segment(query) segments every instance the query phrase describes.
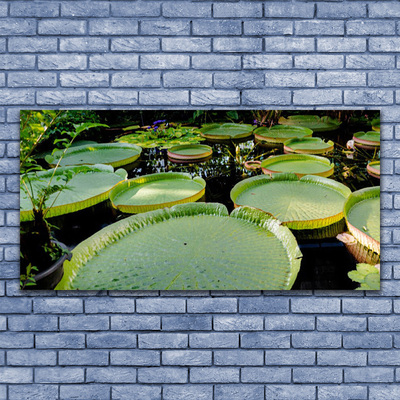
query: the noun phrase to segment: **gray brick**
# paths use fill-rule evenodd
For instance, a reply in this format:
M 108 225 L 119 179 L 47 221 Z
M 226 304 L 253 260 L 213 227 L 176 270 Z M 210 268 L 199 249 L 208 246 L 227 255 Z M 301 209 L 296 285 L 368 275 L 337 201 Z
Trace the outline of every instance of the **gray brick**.
M 8 143 L 7 146 L 7 157 L 11 158 L 20 156 L 20 149 L 18 143 Z M 8 226 L 18 226 L 19 219 L 19 215 L 17 223 L 7 223 Z M 11 219 L 13 215 L 15 215 L 15 213 L 9 212 L 8 215 L 9 215 Z M 16 219 L 15 218 L 10 220 L 12 221 Z
M 239 312 L 242 313 L 287 313 L 289 310 L 289 299 L 276 297 L 272 298 L 260 297 L 254 298 L 239 298 Z
M 137 331 L 146 330 L 159 330 L 161 325 L 161 318 L 158 316 L 131 315 L 130 315 L 123 315 L 119 316 L 111 316 L 111 328 L 114 330 L 133 330 Z
M 86 33 L 86 26 L 85 21 L 81 21 L 77 20 L 77 21 L 66 19 L 58 19 L 56 20 L 42 20 L 38 21 L 38 33 L 41 35 L 82 35 Z
M 58 327 L 57 317 L 51 316 L 40 316 L 31 315 L 27 316 L 12 316 L 8 317 L 8 327 L 10 331 L 56 331 Z
M 16 383 L 31 383 L 33 380 L 33 369 L 31 368 L 19 367 L 21 368 L 11 367 L 4 367 L 0 369 L 0 383 L 5 383 L 9 384 Z
M 174 91 L 139 91 L 139 103 L 142 105 L 189 105 L 189 94 L 187 90 L 176 90 Z M 159 312 L 170 312 L 175 313 L 182 312 L 179 304 L 176 308 L 171 305 L 171 311 L 166 311 L 170 308 L 167 308 Z M 142 310 L 146 310 L 146 306 L 142 306 Z M 170 300 L 178 300 L 176 299 L 167 299 Z M 150 311 L 141 311 L 144 312 L 152 312 Z
M 171 365 L 194 366 L 206 366 L 212 364 L 212 351 L 190 350 L 168 350 L 162 352 L 162 365 Z
M 86 2 L 61 3 L 61 16 L 66 17 L 104 17 L 109 15 L 109 4 L 104 2 L 96 1 Z
M 88 103 L 97 105 L 98 104 L 104 104 L 106 105 L 113 104 L 136 105 L 138 101 L 138 94 L 136 91 L 128 90 L 113 90 L 107 89 L 109 90 L 103 89 L 105 90 L 94 90 L 89 92 Z
M 189 346 L 192 348 L 237 348 L 239 345 L 239 333 L 219 333 L 211 332 L 209 333 L 193 333 L 189 335 Z
M 61 330 L 70 330 L 68 331 L 77 330 L 90 331 L 109 330 L 109 316 L 77 315 L 72 316 L 64 316 L 60 317 L 60 326 Z
M 91 383 L 136 383 L 136 370 L 131 368 L 118 367 L 98 368 L 87 368 L 86 373 L 86 382 Z
M 266 333 L 262 332 L 260 333 L 249 333 L 241 334 L 241 347 L 244 348 L 290 348 L 290 333 Z
M 91 333 L 87 335 L 87 348 L 122 348 L 126 347 L 128 348 L 132 348 L 136 347 L 136 335 L 131 333 L 111 332 L 102 332 L 98 333 Z
M 83 313 L 83 303 L 81 299 L 42 298 L 37 298 L 33 300 L 33 307 L 34 313 L 39 314 L 54 314 Z
M 292 333 L 292 346 L 295 348 L 341 348 L 341 334 L 337 333 L 313 332 L 309 332 L 305 333 Z
M 89 64 L 91 69 L 98 70 L 109 69 L 113 70 L 134 69 L 138 69 L 138 56 L 133 54 L 128 56 L 124 54 L 98 54 L 89 56 Z
M 294 365 L 314 365 L 316 361 L 316 354 L 314 351 L 304 350 L 265 350 L 265 364 L 278 366 L 285 365 L 289 366 Z
M 250 367 L 246 367 L 242 369 L 241 379 L 242 377 L 242 382 L 249 383 L 290 383 L 291 379 L 291 368 L 286 368 Z
M 4 70 L 11 70 L 15 69 L 20 70 L 20 69 L 29 70 L 34 68 L 35 64 L 35 55 L 6 55 L 1 56 L 0 63 L 0 68 Z
M 250 366 L 263 365 L 264 363 L 264 354 L 262 350 L 219 350 L 214 352 L 214 365 L 237 366 L 246 365 Z
M 398 87 L 400 83 L 400 71 L 378 71 L 376 72 L 370 72 L 368 76 L 368 82 L 369 86 L 374 87 Z
M 349 69 L 393 69 L 395 65 L 395 60 L 394 56 L 388 55 L 373 55 L 369 54 L 368 56 L 364 55 L 346 55 L 346 68 Z
M 341 316 L 321 316 L 317 318 L 317 329 L 320 331 L 365 331 L 367 327 L 367 322 L 365 317 Z
M 111 38 L 111 51 L 116 52 L 158 52 L 160 49 L 160 38 L 144 37 L 134 37 L 130 38 Z
M 247 105 L 260 105 L 264 104 L 281 105 L 289 105 L 291 102 L 291 92 L 287 90 L 271 90 L 267 91 L 262 89 L 258 90 L 257 89 L 253 90 L 244 90 L 242 93 L 242 104 Z
M 260 314 L 260 316 L 214 316 L 214 330 L 219 331 L 232 331 L 236 330 L 243 331 L 255 331 L 263 329 L 263 318 Z
M 10 37 L 8 43 L 8 47 L 9 51 L 17 53 L 21 52 L 36 53 L 57 52 L 57 38 L 26 37 Z
M 392 368 L 372 367 L 364 367 L 362 368 L 346 368 L 344 371 L 344 378 L 345 382 L 357 383 L 362 382 L 372 383 L 377 382 L 394 382 L 394 372 Z
M 162 13 L 164 17 L 179 18 L 204 18 L 211 17 L 211 3 L 197 3 L 179 2 L 175 1 L 173 2 L 167 2 L 162 5 Z
M 307 368 L 293 368 L 293 382 L 296 383 L 342 383 L 342 369 L 338 368 L 328 368 L 330 367 L 322 368 Z
M 134 3 L 125 1 L 127 2 L 119 2 L 111 4 L 111 15 L 117 17 L 154 17 L 160 15 L 160 3 L 154 2 L 148 2 L 150 3 L 144 2 Z
M 281 2 L 274 2 L 268 1 L 264 6 L 264 17 L 281 18 L 314 18 L 314 4 L 310 3 L 300 3 L 296 4 Z
M 131 19 L 124 20 L 120 19 L 114 19 L 112 18 L 104 19 L 98 18 L 100 19 L 93 19 L 89 21 L 89 34 L 92 35 L 138 35 L 138 21 Z
M 203 400 L 207 400 L 213 397 L 213 390 L 212 386 L 208 385 L 189 385 L 187 384 L 183 386 L 181 385 L 165 385 L 163 388 L 163 400 L 185 400 L 190 399 Z
M 5 85 L 5 75 L 6 74 L 2 73 L 0 75 L 0 87 L 4 87 Z
M 278 316 L 267 316 L 265 319 L 265 330 L 293 330 L 297 331 L 310 330 L 315 330 L 315 317 L 304 316 L 294 315 L 280 315 Z
M 343 335 L 343 347 L 346 348 L 364 349 L 385 348 L 392 348 L 392 337 L 390 334 L 380 333 L 371 333 L 367 333 L 351 334 L 347 334 Z
M 172 333 L 150 333 L 148 334 L 139 334 L 139 348 L 155 349 L 172 348 L 186 348 L 188 344 L 188 334 Z
M 319 399 L 324 400 L 335 400 L 339 399 L 346 400 L 353 400 L 357 399 L 362 400 L 367 400 L 367 390 L 368 390 L 366 386 L 346 385 L 339 386 L 337 385 L 332 385 L 328 386 L 318 385 L 318 393 Z
M 37 72 L 31 72 L 10 72 L 8 75 L 8 86 L 11 87 L 57 87 L 57 77 L 55 73 Z
M 364 314 L 387 314 L 391 313 L 392 309 L 392 303 L 390 300 L 380 299 L 345 299 L 342 301 L 343 305 L 343 313 Z
M 367 16 L 367 10 L 365 4 L 355 3 L 344 3 L 339 6 L 333 3 L 317 3 L 317 18 L 340 19 L 347 19 L 362 18 Z
M 226 35 L 231 36 L 241 35 L 242 30 L 242 26 L 241 21 L 233 20 L 194 20 L 192 23 L 193 35 L 197 35 L 216 36 Z
M 249 88 L 260 88 L 264 86 L 264 77 L 262 72 L 223 72 L 214 74 L 214 84 L 216 88 L 223 88 L 230 89 L 234 88 L 238 89 Z
M 204 87 L 212 87 L 212 74 L 207 72 L 194 71 L 190 70 L 190 71 L 176 71 L 165 72 L 163 75 L 163 81 L 164 87 L 181 88 Z M 158 79 L 157 87 L 160 84 Z
M 313 36 L 318 35 L 339 36 L 344 35 L 344 21 L 335 21 L 313 20 L 307 20 L 305 21 L 295 21 L 295 31 L 296 35 Z
M 103 313 L 133 313 L 135 310 L 135 299 L 128 299 L 124 298 L 120 299 L 116 298 L 93 298 L 85 300 L 85 313 L 97 313 L 95 314 Z
M 150 367 L 145 369 L 141 368 L 138 369 L 138 382 L 143 383 L 186 383 L 188 380 L 188 372 L 187 368 L 163 367 L 154 368 Z
M 107 87 L 109 84 L 109 77 L 108 73 L 90 73 L 80 72 L 76 73 L 72 72 L 70 73 L 60 73 L 60 85 L 63 87 Z
M 185 315 L 183 316 L 162 316 L 162 329 L 165 331 L 189 331 L 194 330 L 198 331 L 207 330 L 211 330 L 212 326 L 212 317 L 210 316 Z
M 346 52 L 361 53 L 366 51 L 366 39 L 362 38 L 317 38 L 317 52 L 326 52 L 341 53 Z
M 93 38 L 60 38 L 60 51 L 65 52 L 104 52 L 108 51 L 108 39 L 95 37 Z
M 30 400 L 47 400 L 51 398 L 57 398 L 58 394 L 58 389 L 57 385 L 42 385 L 31 384 L 27 385 L 9 385 L 9 400 L 17 400 L 21 399 Z
M 395 25 L 394 21 L 385 21 L 383 24 L 382 21 L 376 20 L 351 20 L 346 22 L 346 31 L 347 35 L 365 36 L 374 35 L 395 35 Z M 382 3 L 379 4 L 382 5 Z
M 155 400 L 161 400 L 161 386 L 154 386 L 140 385 L 136 384 L 134 385 L 120 385 L 112 387 L 112 398 L 120 400 L 140 400 L 144 399 Z
M 344 103 L 348 105 L 361 105 L 359 104 L 368 105 L 388 105 L 393 104 L 393 92 L 390 90 L 372 90 L 367 89 L 363 90 L 344 90 Z
M 141 55 L 140 60 L 140 65 L 142 69 L 189 69 L 189 56 L 185 55 L 173 55 L 159 54 L 157 55 Z
M 34 335 L 31 333 L 20 333 L 0 332 L 1 342 L 2 349 L 13 348 L 19 349 L 24 348 L 32 348 L 34 343 Z
M 296 298 L 291 301 L 291 308 L 292 312 L 297 313 L 340 313 L 340 299 L 328 298 L 311 299 L 303 298 Z
M 50 368 L 35 368 L 35 382 L 40 383 L 83 383 L 85 379 L 84 376 L 84 368 L 78 367 L 69 367 L 67 368 L 54 367 Z
M 274 87 L 315 87 L 315 74 L 307 72 L 280 72 L 270 71 L 265 74 L 265 86 L 273 88 Z
M 225 17 L 232 18 L 256 18 L 262 17 L 262 5 L 258 3 L 240 3 L 234 4 L 236 3 L 229 4 L 229 8 L 223 3 L 215 3 L 213 10 L 213 16 L 216 18 L 227 18 Z
M 190 22 L 188 21 L 177 20 L 171 21 L 167 20 L 151 21 L 147 21 L 145 20 L 141 22 L 141 29 L 140 33 L 143 35 L 155 35 L 159 36 L 170 35 L 188 35 L 190 32 Z
M 36 348 L 41 349 L 48 349 L 52 348 L 57 349 L 67 348 L 78 349 L 85 347 L 85 335 L 81 333 L 62 333 L 52 334 L 36 334 L 35 340 Z
M 370 38 L 369 41 L 369 50 L 372 52 L 397 52 L 400 46 L 400 38 L 394 38 L 388 37 L 382 38 L 376 37 L 378 38 Z
M 14 18 L 13 17 L 11 25 L 9 19 L 0 20 L 0 36 L 28 35 L 34 35 L 36 32 L 36 19 Z
M 156 366 L 160 365 L 160 355 L 159 351 L 147 350 L 129 350 L 126 349 L 122 350 L 114 350 L 110 352 L 110 359 L 111 365 L 136 366 Z
M 0 6 L 0 17 L 6 17 L 8 12 L 8 4 L 6 3 L 1 3 Z
M 86 68 L 87 64 L 87 60 L 85 55 L 66 55 L 59 54 L 55 55 L 38 55 L 38 70 L 66 70 L 70 69 L 75 70 L 77 69 L 82 70 Z
M 293 98 L 293 103 L 297 105 L 312 105 L 317 103 L 322 104 L 329 105 L 342 104 L 342 94 L 341 90 L 319 89 L 310 89 L 308 90 L 298 90 L 294 91 Z M 330 312 L 335 312 L 334 310 Z
M 7 320 L 6 316 L 2 316 L 0 319 L 0 331 L 5 331 L 7 328 Z
M 103 366 L 108 365 L 108 352 L 104 350 L 88 350 L 63 350 L 59 351 L 59 365 L 83 365 Z
M 187 306 L 188 312 L 193 313 L 231 313 L 237 311 L 237 300 L 233 298 L 206 298 L 204 299 L 188 299 Z
M 292 400 L 296 398 L 300 398 L 303 400 L 314 400 L 316 397 L 316 391 L 315 386 L 305 385 L 295 385 L 266 385 L 265 390 L 266 398 L 285 400 Z
M 213 48 L 214 52 L 246 52 L 244 53 L 251 52 L 262 52 L 262 38 L 213 38 Z
M 207 38 L 163 38 L 161 47 L 163 52 L 181 52 L 183 48 L 187 52 L 211 52 L 211 39 Z
M 387 2 L 386 4 L 381 2 L 375 2 L 370 4 L 369 5 L 369 17 L 372 18 L 391 18 L 400 17 L 400 5 L 396 2 Z
M 208 104 L 229 105 L 240 105 L 240 93 L 234 91 L 224 90 L 191 90 L 191 105 L 204 105 Z
M 52 104 L 61 105 L 71 105 L 86 104 L 86 95 L 85 91 L 66 90 L 58 91 L 50 90 L 48 91 L 42 91 L 37 93 L 37 101 L 36 99 L 38 105 L 54 105 Z
M 344 55 L 296 55 L 294 60 L 296 68 L 305 69 L 338 69 L 343 68 L 344 62 Z
M 399 331 L 400 329 L 400 316 L 384 316 L 382 317 L 370 317 L 368 320 L 369 331 Z
M 75 385 L 60 385 L 60 399 L 64 400 L 75 399 L 87 399 L 106 400 L 110 398 L 110 387 L 107 385 L 96 384 L 84 385 L 79 384 Z
M 400 365 L 400 351 L 391 349 L 392 350 L 373 350 L 368 352 L 368 361 L 369 365 L 393 365 L 397 366 Z
M 17 313 L 25 314 L 29 314 L 31 311 L 31 300 L 27 298 L 7 298 L 3 297 L 5 298 L 0 298 L 0 313 L 5 314 L 7 314 L 11 309 L 15 315 Z M 1 228 L 4 229 L 6 228 Z
M 244 25 L 244 35 L 270 35 L 274 36 L 279 35 L 289 35 L 293 34 L 293 24 L 291 21 L 268 20 L 264 21 L 245 21 L 243 27 Z
M 53 350 L 25 350 L 11 350 L 7 352 L 7 364 L 11 366 L 56 366 L 57 352 Z
M 346 87 L 353 86 L 355 87 L 366 86 L 366 72 L 350 72 L 342 71 L 338 72 L 334 71 L 330 71 L 328 72 L 318 72 L 317 77 L 317 83 L 319 87 L 338 87 L 342 86 Z
M 228 55 L 211 55 L 192 55 L 192 66 L 194 69 L 209 70 L 239 70 L 241 67 L 241 61 L 240 56 Z M 187 61 L 187 65 L 189 65 L 189 61 Z M 181 57 L 186 57 L 185 55 Z
M 325 351 L 318 351 L 317 356 L 317 364 L 320 365 L 327 366 L 325 365 L 332 366 L 367 366 L 367 353 L 365 352 L 354 351 L 336 350 L 327 350 Z
M 40 2 L 30 3 L 28 6 L 26 2 L 18 1 L 10 4 L 10 16 L 13 17 L 55 17 L 59 16 L 59 4 L 55 3 L 45 2 Z
M 239 383 L 239 368 L 221 367 L 206 368 L 204 367 L 194 367 L 190 369 L 190 382 L 193 383 Z

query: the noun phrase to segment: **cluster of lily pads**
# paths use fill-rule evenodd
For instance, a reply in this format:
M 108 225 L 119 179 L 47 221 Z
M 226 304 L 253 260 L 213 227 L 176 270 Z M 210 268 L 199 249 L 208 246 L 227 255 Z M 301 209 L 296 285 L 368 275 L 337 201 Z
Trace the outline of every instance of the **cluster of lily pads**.
M 319 239 L 340 236 L 347 230 L 346 245 L 359 262 L 379 263 L 379 186 L 363 189 L 352 193 L 348 187 L 328 177 L 333 174 L 334 165 L 324 155 L 333 150 L 333 142 L 311 136 L 316 132 L 325 132 L 339 129 L 340 123 L 327 117 L 305 116 L 292 116 L 270 128 L 241 124 L 207 124 L 200 129 L 198 137 L 212 143 L 239 143 L 252 138 L 261 145 L 282 147 L 286 154 L 267 158 L 258 165 L 264 174 L 245 179 L 234 186 L 230 195 L 235 207 L 231 215 L 223 204 L 197 202 L 204 197 L 206 183 L 202 178 L 185 173 L 157 173 L 128 179 L 124 166 L 138 160 L 142 150 L 138 143 L 131 143 L 87 144 L 70 148 L 62 154 L 56 151 L 48 161 L 59 168 L 23 176 L 26 187 L 35 193 L 52 178 L 54 185 L 63 185 L 65 189 L 50 196 L 48 217 L 66 214 L 90 207 L 107 199 L 116 210 L 133 215 L 108 226 L 79 244 L 73 251 L 72 260 L 64 262 L 64 276 L 55 289 L 98 290 L 102 289 L 247 290 L 283 290 L 292 288 L 299 270 L 302 256 L 296 239 Z M 183 143 L 168 149 L 168 157 L 175 162 L 202 162 L 212 156 L 212 148 L 208 145 Z M 378 131 L 354 134 L 356 146 L 379 146 Z M 21 222 L 34 219 L 27 194 L 21 191 Z M 67 183 L 63 172 L 67 169 L 72 172 Z

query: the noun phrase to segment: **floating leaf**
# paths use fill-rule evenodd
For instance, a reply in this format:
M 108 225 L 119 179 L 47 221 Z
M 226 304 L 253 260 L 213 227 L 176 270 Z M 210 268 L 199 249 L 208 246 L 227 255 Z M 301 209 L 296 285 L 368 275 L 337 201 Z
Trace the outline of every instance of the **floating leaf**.
M 326 132 L 335 130 L 339 128 L 341 124 L 341 122 L 335 119 L 333 119 L 327 116 L 320 117 L 316 115 L 292 115 L 287 118 L 281 117 L 279 120 L 279 124 L 286 125 L 292 125 L 305 127 L 310 129 L 314 132 Z
M 334 147 L 334 143 L 332 141 L 324 142 L 321 138 L 317 137 L 305 137 L 303 138 L 295 138 L 284 142 L 284 152 L 288 154 L 294 153 L 301 154 L 324 154 L 333 151 Z
M 360 131 L 353 134 L 354 145 L 357 147 L 368 150 L 373 150 L 379 147 L 380 147 L 380 132 L 372 131 L 364 132 Z
M 221 124 L 215 123 L 213 124 L 204 124 L 200 130 L 201 136 L 209 141 L 219 143 L 223 143 L 227 141 L 242 141 L 251 138 L 253 134 L 254 126 L 248 124 L 226 123 Z
M 260 127 L 255 130 L 254 134 L 256 141 L 262 143 L 281 144 L 289 139 L 298 138 L 311 137 L 313 133 L 312 130 L 305 127 L 297 126 L 293 126 L 275 125 L 270 128 L 264 127 Z

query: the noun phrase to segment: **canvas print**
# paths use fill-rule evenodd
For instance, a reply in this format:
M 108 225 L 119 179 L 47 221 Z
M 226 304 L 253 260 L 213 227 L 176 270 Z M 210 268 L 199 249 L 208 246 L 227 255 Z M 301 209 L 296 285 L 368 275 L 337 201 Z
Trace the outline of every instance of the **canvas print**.
M 276 110 L 22 110 L 20 117 L 20 215 L 21 219 L 20 262 L 20 286 L 24 290 L 379 290 L 380 282 L 380 111 L 362 110 L 287 111 Z

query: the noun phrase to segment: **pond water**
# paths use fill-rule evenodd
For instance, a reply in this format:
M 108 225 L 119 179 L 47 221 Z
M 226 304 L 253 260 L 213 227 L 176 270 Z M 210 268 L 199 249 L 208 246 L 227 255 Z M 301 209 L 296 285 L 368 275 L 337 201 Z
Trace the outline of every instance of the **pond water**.
M 231 212 L 234 207 L 230 197 L 230 192 L 234 185 L 245 178 L 260 174 L 261 170 L 253 171 L 246 170 L 243 165 L 245 161 L 256 159 L 262 160 L 271 155 L 281 154 L 282 150 L 278 148 L 266 148 L 256 144 L 252 140 L 235 145 L 202 143 L 207 144 L 213 147 L 213 158 L 201 163 L 176 163 L 169 160 L 167 154 L 167 150 L 149 149 L 144 149 L 139 160 L 127 168 L 129 178 L 152 173 L 172 171 L 177 172 L 185 172 L 202 177 L 206 182 L 205 201 L 223 203 Z M 353 289 L 358 286 L 351 281 L 347 276 L 348 271 L 355 269 L 356 262 L 348 252 L 342 243 L 335 238 L 320 240 L 298 240 L 303 256 L 300 271 L 292 290 L 325 289 L 339 290 Z M 366 171 L 367 162 L 379 155 L 362 150 L 357 151 L 351 159 L 346 154 L 346 143 L 351 139 L 354 132 L 363 130 L 368 131 L 369 127 L 359 126 L 348 129 L 340 129 L 331 133 L 317 133 L 312 136 L 331 140 L 335 142 L 335 151 L 328 157 L 335 165 L 335 170 L 332 178 L 347 185 L 352 191 L 365 187 L 380 185 L 378 180 L 369 176 Z M 91 213 L 81 212 L 62 220 L 62 229 L 54 232 L 56 238 L 67 244 L 71 249 L 83 240 L 103 227 L 117 220 L 129 216 L 112 212 L 102 204 L 94 208 Z

